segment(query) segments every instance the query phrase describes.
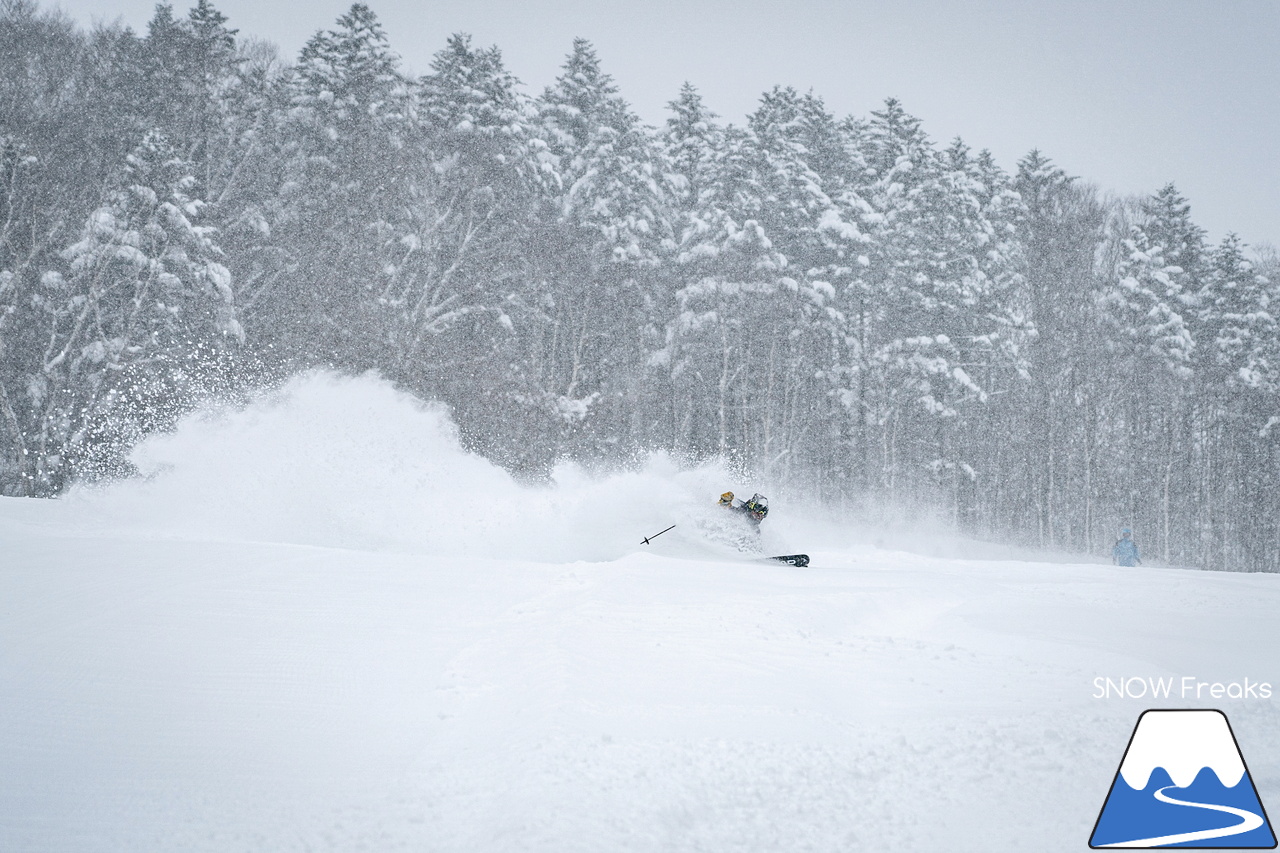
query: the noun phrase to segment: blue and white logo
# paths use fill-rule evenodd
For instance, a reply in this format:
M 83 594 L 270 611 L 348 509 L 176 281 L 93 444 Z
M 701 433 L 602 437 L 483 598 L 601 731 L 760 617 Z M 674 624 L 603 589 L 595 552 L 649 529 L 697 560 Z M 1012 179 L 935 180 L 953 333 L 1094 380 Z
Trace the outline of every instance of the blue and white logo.
M 1149 710 L 1141 714 L 1090 839 L 1090 848 L 1202 848 L 1273 849 L 1278 844 L 1225 714 L 1216 710 Z

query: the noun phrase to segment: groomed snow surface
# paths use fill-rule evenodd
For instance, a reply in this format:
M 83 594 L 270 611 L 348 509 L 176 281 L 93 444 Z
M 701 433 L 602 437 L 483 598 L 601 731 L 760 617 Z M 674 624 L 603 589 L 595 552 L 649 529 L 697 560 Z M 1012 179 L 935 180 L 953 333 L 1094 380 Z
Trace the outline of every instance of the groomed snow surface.
M 811 568 L 749 562 L 714 540 L 715 497 L 726 488 L 753 489 L 713 467 L 688 471 L 659 458 L 637 473 L 595 477 L 566 467 L 551 487 L 525 486 L 459 448 L 445 415 L 401 396 L 377 379 L 313 375 L 242 411 L 196 416 L 136 454 L 149 479 L 47 501 L 0 499 L 0 851 L 460 851 L 1083 851 L 1139 714 L 1148 707 L 1221 707 L 1229 716 L 1264 805 L 1280 811 L 1280 718 L 1273 700 L 1094 700 L 1094 677 L 1194 676 L 1207 681 L 1280 681 L 1280 577 L 1028 560 L 943 539 L 877 538 L 821 519 L 814 509 L 775 497 L 764 540 L 770 553 L 809 552 Z M 675 522 L 679 527 L 645 547 L 639 540 Z

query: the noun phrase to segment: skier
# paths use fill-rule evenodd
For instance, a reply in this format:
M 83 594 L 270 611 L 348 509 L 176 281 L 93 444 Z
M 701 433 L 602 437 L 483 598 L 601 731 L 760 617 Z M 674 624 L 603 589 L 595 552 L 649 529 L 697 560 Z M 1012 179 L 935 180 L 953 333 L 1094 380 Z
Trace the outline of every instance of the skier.
M 735 501 L 733 492 L 728 491 L 720 496 L 719 505 L 743 514 L 759 529 L 760 522 L 768 515 L 768 501 L 763 495 L 756 493 L 747 501 Z
M 1114 546 L 1112 551 L 1114 564 L 1121 566 L 1131 567 L 1141 563 L 1138 547 L 1132 538 L 1132 532 L 1130 528 L 1122 528 L 1121 537 Z
M 736 513 L 741 513 L 751 524 L 755 537 L 748 536 L 752 541 L 740 543 L 740 550 L 758 550 L 760 535 L 760 524 L 768 514 L 768 499 L 757 492 L 747 501 L 735 501 L 733 492 L 729 491 L 720 496 L 719 505 Z M 808 566 L 810 558 L 807 554 L 789 554 L 791 555 L 769 556 L 764 559 L 785 563 L 789 565 L 802 568 Z

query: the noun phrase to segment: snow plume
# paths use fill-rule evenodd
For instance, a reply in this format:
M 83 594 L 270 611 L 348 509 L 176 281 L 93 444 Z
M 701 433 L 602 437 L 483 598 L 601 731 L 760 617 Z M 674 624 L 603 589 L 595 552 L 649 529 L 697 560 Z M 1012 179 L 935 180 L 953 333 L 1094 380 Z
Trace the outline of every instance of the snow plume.
M 597 476 L 566 464 L 557 469 L 551 486 L 519 484 L 505 470 L 462 448 L 445 408 L 418 400 L 374 375 L 350 377 L 310 372 L 240 408 L 209 408 L 185 418 L 172 432 L 147 438 L 132 453 L 142 479 L 73 491 L 67 501 L 81 508 L 86 522 L 150 529 L 172 535 L 488 558 L 516 558 L 548 561 L 607 560 L 641 549 L 640 540 L 674 523 L 680 525 L 646 550 L 675 555 L 727 553 L 698 521 L 720 513 L 713 504 L 722 490 L 739 486 L 719 465 L 686 470 L 662 455 L 651 458 L 641 470 Z

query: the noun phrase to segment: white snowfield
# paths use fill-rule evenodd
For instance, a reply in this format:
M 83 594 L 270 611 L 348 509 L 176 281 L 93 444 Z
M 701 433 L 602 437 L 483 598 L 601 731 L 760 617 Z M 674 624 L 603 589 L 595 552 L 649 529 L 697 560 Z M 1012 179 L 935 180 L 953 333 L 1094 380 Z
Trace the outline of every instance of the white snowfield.
M 1092 699 L 1094 677 L 1171 676 L 1280 682 L 1280 576 L 1031 561 L 942 540 L 864 538 L 775 493 L 765 530 L 770 553 L 809 552 L 810 569 L 743 561 L 708 540 L 723 489 L 755 490 L 717 470 L 684 471 L 659 459 L 638 473 L 595 478 L 566 468 L 551 487 L 521 486 L 484 461 L 460 452 L 441 413 L 411 403 L 375 379 L 300 378 L 276 400 L 216 418 L 194 419 L 137 453 L 148 480 L 50 502 L 0 498 L 0 850 L 16 853 L 210 851 L 402 851 L 596 853 L 611 851 L 1083 851 L 1145 700 Z M 1229 716 L 1264 805 L 1280 811 L 1280 717 L 1272 699 L 1156 702 L 1157 707 L 1222 707 Z M 645 547 L 640 540 L 674 522 L 678 527 Z

